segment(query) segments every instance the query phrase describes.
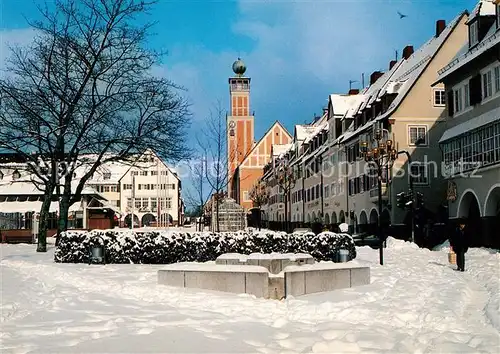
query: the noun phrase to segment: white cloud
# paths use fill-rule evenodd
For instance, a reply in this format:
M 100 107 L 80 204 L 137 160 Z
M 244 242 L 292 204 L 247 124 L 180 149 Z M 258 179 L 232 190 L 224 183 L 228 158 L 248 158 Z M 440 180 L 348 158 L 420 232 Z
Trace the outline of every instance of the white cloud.
M 28 28 L 22 28 L 24 29 L 4 30 L 0 30 L 0 70 L 5 69 L 6 62 L 10 55 L 10 48 L 18 46 L 24 46 L 32 42 L 35 36 L 35 30 Z

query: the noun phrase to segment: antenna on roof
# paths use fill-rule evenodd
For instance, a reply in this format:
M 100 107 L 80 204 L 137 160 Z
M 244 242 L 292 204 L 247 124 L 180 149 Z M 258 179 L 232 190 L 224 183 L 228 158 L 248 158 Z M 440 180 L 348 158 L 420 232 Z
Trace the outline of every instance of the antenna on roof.
M 358 82 L 357 80 L 349 80 L 349 90 L 353 89 L 352 88 L 352 84 Z
M 398 50 L 395 50 L 395 60 L 398 61 Z
M 366 74 L 362 73 L 362 89 L 366 88 L 365 87 L 365 75 Z

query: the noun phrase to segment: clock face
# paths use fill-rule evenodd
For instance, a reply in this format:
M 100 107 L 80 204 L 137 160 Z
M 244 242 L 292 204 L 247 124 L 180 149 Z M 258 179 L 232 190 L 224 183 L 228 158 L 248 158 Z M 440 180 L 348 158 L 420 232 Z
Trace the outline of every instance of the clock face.
M 234 121 L 230 121 L 229 126 L 230 128 L 234 128 L 235 126 L 235 122 Z

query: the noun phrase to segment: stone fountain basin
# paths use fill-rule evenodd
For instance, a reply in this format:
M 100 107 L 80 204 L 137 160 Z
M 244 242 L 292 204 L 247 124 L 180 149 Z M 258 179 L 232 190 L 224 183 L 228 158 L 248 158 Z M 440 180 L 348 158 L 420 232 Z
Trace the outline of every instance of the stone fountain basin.
M 247 255 L 235 253 L 227 253 L 218 257 L 215 262 L 218 265 L 236 265 L 259 266 L 266 268 L 270 274 L 280 274 L 287 266 L 300 266 L 308 264 L 314 264 L 315 262 L 314 258 L 310 255 L 301 253 L 296 254 L 294 253 L 272 253 L 268 254 L 254 253 Z

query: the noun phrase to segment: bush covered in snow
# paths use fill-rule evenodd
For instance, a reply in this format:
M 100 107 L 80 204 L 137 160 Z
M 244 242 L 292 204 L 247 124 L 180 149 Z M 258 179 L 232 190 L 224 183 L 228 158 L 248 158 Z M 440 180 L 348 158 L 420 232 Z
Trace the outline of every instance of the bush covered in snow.
M 226 253 L 238 253 L 242 254 L 261 253 L 309 253 L 318 261 L 326 261 L 335 260 L 340 248 L 349 250 L 351 260 L 357 256 L 353 240 L 349 235 L 326 232 L 316 235 L 311 233 L 301 234 L 288 234 L 281 232 L 248 230 L 244 231 L 227 233 L 159 231 L 105 230 L 94 230 L 89 232 L 75 231 L 68 231 L 61 234 L 59 242 L 55 252 L 55 261 L 66 263 L 88 263 L 90 246 L 105 243 L 107 263 L 127 263 L 166 264 L 180 262 L 200 262 L 213 261 L 220 255 Z

